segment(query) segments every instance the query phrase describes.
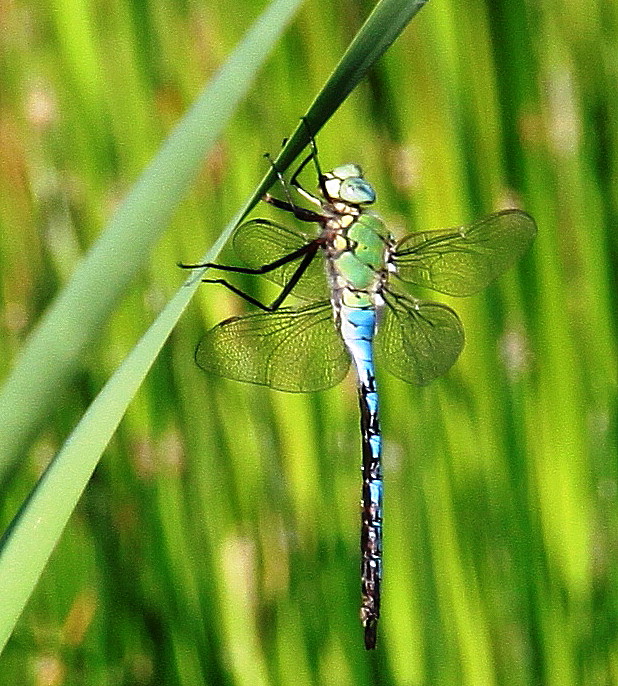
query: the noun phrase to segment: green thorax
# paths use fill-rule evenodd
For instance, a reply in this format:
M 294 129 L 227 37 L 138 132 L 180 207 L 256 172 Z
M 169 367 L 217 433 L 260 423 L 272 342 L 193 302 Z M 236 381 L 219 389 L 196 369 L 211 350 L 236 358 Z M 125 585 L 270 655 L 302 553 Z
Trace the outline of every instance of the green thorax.
M 372 296 L 386 267 L 385 262 L 385 253 L 388 243 L 388 233 L 381 219 L 375 215 L 364 211 L 347 227 L 339 230 L 340 238 L 336 242 L 346 247 L 333 256 L 331 264 L 338 283 L 355 292 L 353 297 L 345 298 L 351 306 L 364 307 L 372 304 Z

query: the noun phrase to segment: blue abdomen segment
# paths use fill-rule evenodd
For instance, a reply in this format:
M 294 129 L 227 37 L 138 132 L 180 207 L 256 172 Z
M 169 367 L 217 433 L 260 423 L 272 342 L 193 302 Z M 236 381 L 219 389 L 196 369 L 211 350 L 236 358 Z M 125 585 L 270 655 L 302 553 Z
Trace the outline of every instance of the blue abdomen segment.
M 363 480 L 361 504 L 361 620 L 365 630 L 365 648 L 371 649 L 375 648 L 377 625 L 380 608 L 380 587 L 382 575 L 382 516 L 383 484 L 381 460 L 381 435 L 378 416 L 379 404 L 375 378 L 373 356 L 373 341 L 376 323 L 376 312 L 374 308 L 353 308 L 342 305 L 340 310 L 341 334 L 354 362 L 357 371 L 361 422 L 362 446 L 362 468 Z

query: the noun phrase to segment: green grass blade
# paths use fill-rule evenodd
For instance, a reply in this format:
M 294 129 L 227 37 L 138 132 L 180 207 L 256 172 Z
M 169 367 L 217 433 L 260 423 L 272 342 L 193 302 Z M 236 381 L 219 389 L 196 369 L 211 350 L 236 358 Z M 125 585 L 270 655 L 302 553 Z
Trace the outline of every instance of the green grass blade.
M 13 628 L 89 479 L 101 455 L 123 416 L 129 404 L 198 285 L 198 279 L 192 285 L 181 288 L 135 347 L 91 405 L 61 450 L 48 467 L 0 543 L 0 585 L 3 589 L 0 599 L 0 653 L 11 633 Z
M 305 118 L 312 134 L 316 135 L 326 122 L 367 74 L 370 67 L 380 58 L 406 27 L 409 22 L 428 0 L 417 0 L 413 2 L 406 0 L 383 0 L 376 6 L 351 43 L 324 86 L 308 109 Z M 309 133 L 306 126 L 301 122 L 283 148 L 276 160 L 277 167 L 283 171 L 296 159 L 309 142 Z M 258 198 L 271 186 L 276 177 L 270 171 L 264 178 L 257 191 Z
M 299 5 L 301 0 L 275 0 L 252 27 L 216 76 L 177 127 L 109 223 L 100 238 L 74 274 L 71 280 L 39 323 L 23 350 L 20 359 L 0 392 L 0 477 L 7 472 L 11 461 L 27 443 L 76 369 L 80 357 L 97 335 L 137 272 L 146 262 L 153 246 L 166 228 L 175 209 L 198 171 L 206 153 L 223 130 L 240 101 L 244 96 L 276 40 Z

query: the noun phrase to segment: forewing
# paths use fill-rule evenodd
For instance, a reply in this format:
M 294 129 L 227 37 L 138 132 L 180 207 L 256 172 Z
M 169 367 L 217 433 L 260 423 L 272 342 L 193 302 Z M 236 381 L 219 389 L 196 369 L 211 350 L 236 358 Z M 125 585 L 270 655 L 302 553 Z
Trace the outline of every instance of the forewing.
M 394 259 L 398 275 L 402 280 L 447 294 L 457 296 L 470 295 L 482 289 L 516 262 L 529 247 L 536 234 L 536 225 L 531 216 L 520 210 L 511 209 L 495 213 L 460 228 L 435 230 L 415 233 L 404 238 L 397 244 Z
M 312 238 L 286 227 L 265 219 L 256 219 L 245 223 L 236 230 L 233 239 L 233 244 L 236 254 L 248 267 L 257 268 L 275 261 L 299 249 L 312 240 Z M 292 293 L 299 298 L 307 300 L 321 300 L 329 297 L 324 262 L 319 253 L 307 268 L 298 284 L 294 286 Z M 298 267 L 302 257 L 263 274 L 269 280 L 283 287 L 290 279 Z
M 392 293 L 384 296 L 386 301 L 376 336 L 376 359 L 394 375 L 406 382 L 417 385 L 425 385 L 446 372 L 456 361 L 464 345 L 464 332 L 460 321 L 456 313 L 446 305 L 438 303 L 413 300 L 401 294 Z
M 324 301 L 298 309 L 282 308 L 274 312 L 259 312 L 231 318 L 222 322 L 209 331 L 199 344 L 195 355 L 197 364 L 204 370 L 232 379 L 271 387 L 278 390 L 292 392 L 309 392 L 328 388 L 340 382 L 346 374 L 349 366 L 349 357 L 334 323 L 330 302 Z

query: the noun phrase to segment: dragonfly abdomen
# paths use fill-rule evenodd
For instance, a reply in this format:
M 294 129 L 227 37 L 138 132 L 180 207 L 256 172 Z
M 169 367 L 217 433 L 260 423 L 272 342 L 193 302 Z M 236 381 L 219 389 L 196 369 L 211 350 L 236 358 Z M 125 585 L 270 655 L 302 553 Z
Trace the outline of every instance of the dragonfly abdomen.
M 356 308 L 341 304 L 339 310 L 341 335 L 352 358 L 357 372 L 361 425 L 363 459 L 362 464 L 363 481 L 361 505 L 361 620 L 365 630 L 365 648 L 375 649 L 377 624 L 380 611 L 380 587 L 382 575 L 382 517 L 383 485 L 381 461 L 381 434 L 379 424 L 379 401 L 375 379 L 373 356 L 373 341 L 377 319 L 375 307 Z

